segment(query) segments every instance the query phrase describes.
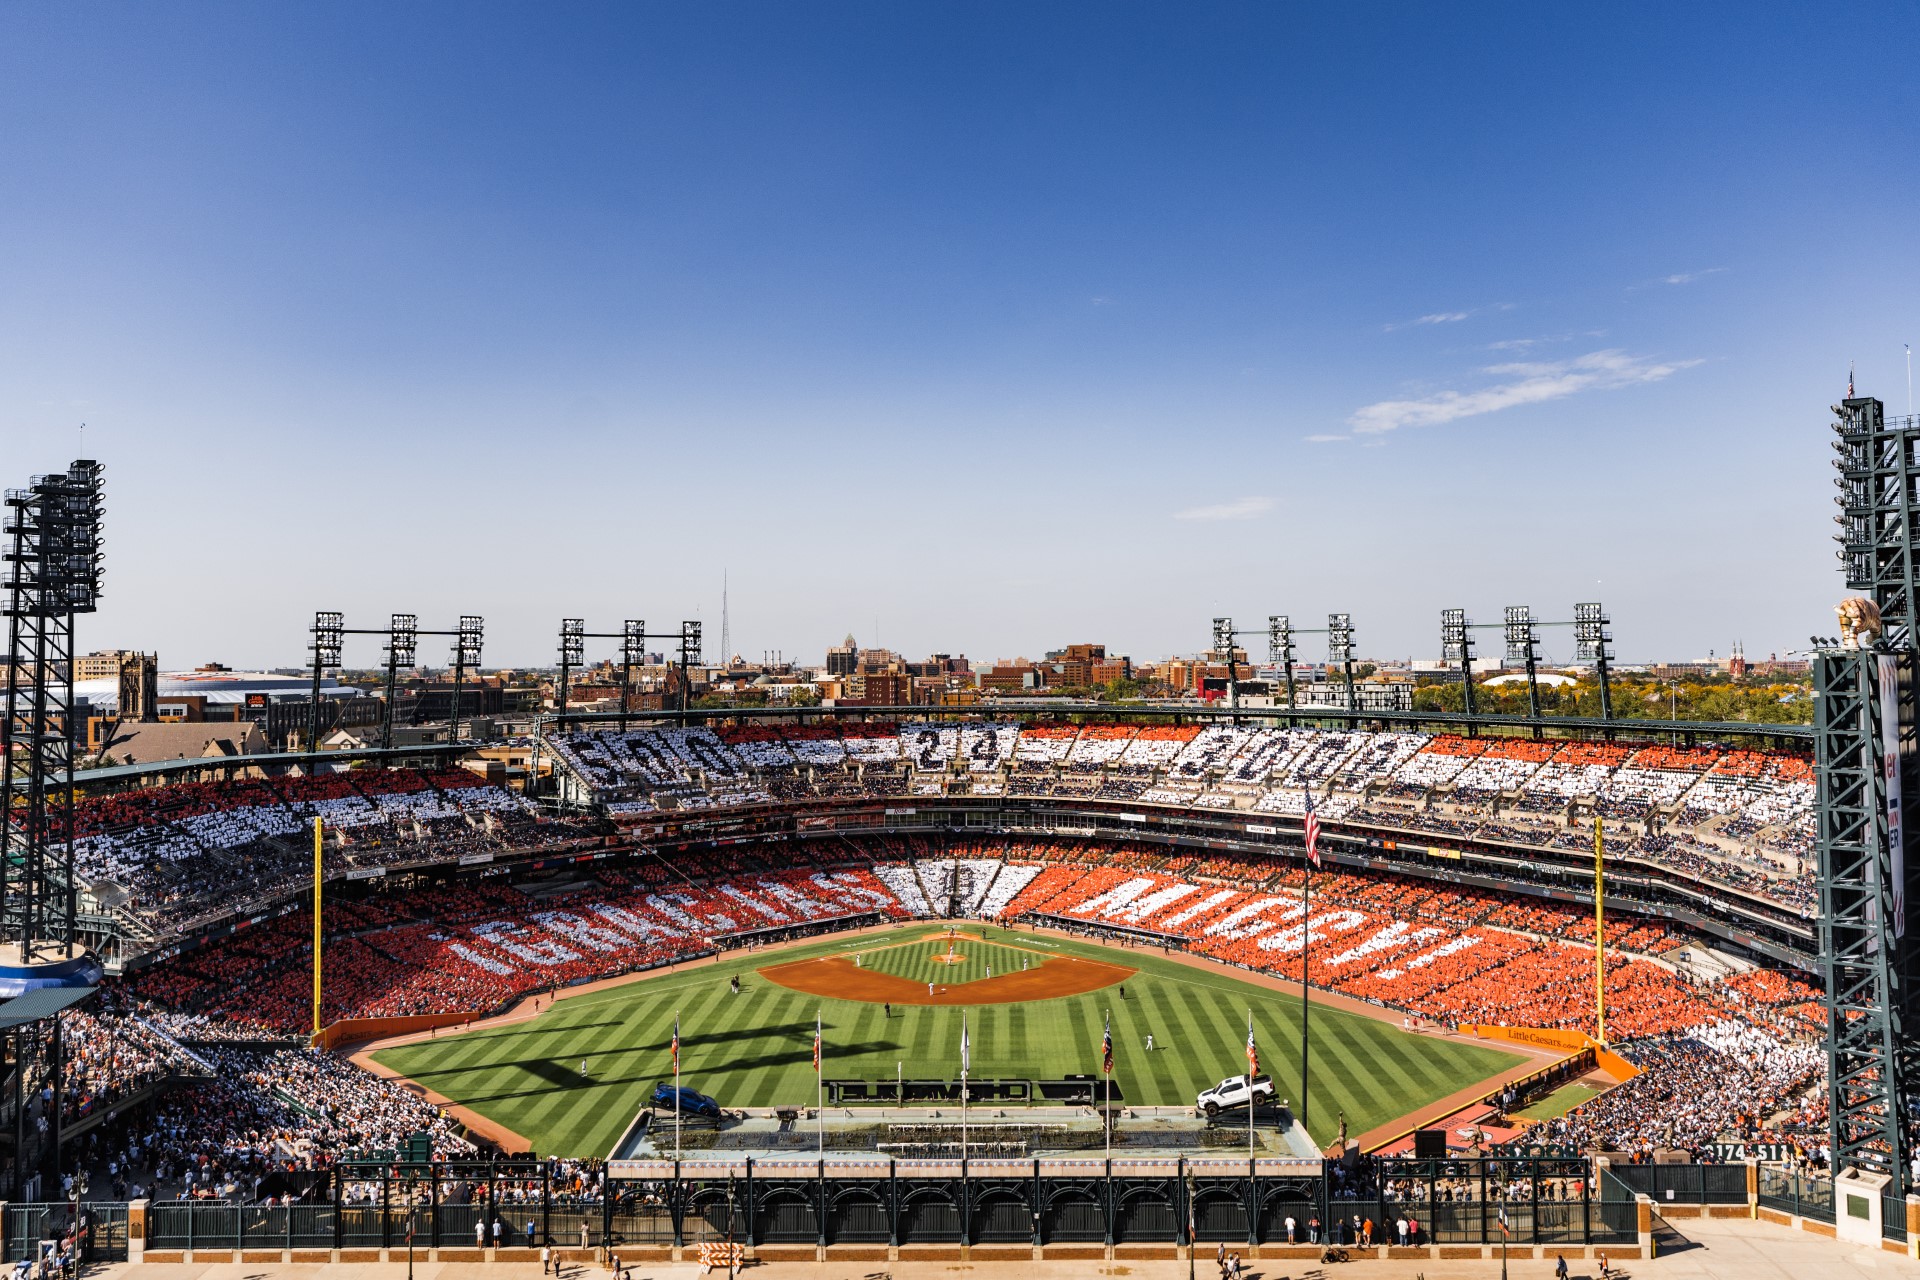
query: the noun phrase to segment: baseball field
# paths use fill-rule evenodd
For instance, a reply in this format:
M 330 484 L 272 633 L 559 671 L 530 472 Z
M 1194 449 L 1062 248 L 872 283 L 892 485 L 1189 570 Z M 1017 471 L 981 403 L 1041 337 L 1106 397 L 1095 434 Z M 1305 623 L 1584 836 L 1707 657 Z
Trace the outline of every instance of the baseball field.
M 1048 1078 L 1099 1071 L 1103 1020 L 1111 1014 L 1116 1079 L 1128 1103 L 1190 1106 L 1198 1090 L 1244 1068 L 1248 1011 L 1253 1017 L 1262 1062 L 1283 1098 L 1299 1093 L 1300 999 L 1289 993 L 1169 959 L 1152 950 L 1113 947 L 965 922 L 953 927 L 928 924 L 737 956 L 560 1000 L 533 1019 L 384 1049 L 375 1060 L 528 1139 L 539 1154 L 604 1156 L 658 1082 L 671 1079 L 670 1041 L 677 1012 L 682 1036 L 682 1082 L 734 1107 L 811 1104 L 816 1094 L 812 1054 L 816 1014 L 823 1026 L 824 1072 L 829 1079 L 958 1079 L 962 1018 L 968 1028 L 974 1078 Z M 1392 1023 L 1315 1003 L 1311 1017 L 1311 1134 L 1322 1146 L 1334 1140 L 1340 1112 L 1356 1136 L 1515 1066 L 1521 1059 L 1493 1048 L 1406 1033 Z

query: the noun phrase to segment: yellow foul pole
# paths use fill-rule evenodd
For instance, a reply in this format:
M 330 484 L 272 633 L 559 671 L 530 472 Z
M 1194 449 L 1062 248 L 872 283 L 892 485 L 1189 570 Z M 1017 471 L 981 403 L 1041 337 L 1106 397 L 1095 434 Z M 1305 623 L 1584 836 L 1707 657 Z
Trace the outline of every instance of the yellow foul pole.
M 1594 821 L 1593 847 L 1594 851 L 1594 903 L 1596 936 L 1595 960 L 1596 1039 L 1605 1044 L 1604 981 L 1604 913 L 1603 830 L 1601 817 L 1596 814 Z
M 321 817 L 315 816 L 313 824 L 313 932 L 312 949 L 313 959 L 312 1026 L 313 1036 L 317 1040 L 321 1031 L 322 955 L 323 826 Z

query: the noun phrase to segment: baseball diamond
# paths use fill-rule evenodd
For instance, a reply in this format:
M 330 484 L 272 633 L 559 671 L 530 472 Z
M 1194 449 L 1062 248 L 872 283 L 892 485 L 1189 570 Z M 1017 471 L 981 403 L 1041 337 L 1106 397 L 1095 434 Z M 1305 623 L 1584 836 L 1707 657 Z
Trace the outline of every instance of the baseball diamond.
M 375 1061 L 526 1139 L 539 1154 L 598 1155 L 607 1151 L 659 1081 L 671 1079 L 670 1039 L 676 1011 L 682 1028 L 682 1081 L 730 1107 L 810 1106 L 815 1093 L 811 1048 L 816 1013 L 823 1025 L 825 1075 L 838 1079 L 957 1078 L 962 1013 L 967 1017 L 975 1078 L 1036 1078 L 1098 1072 L 1104 1019 L 1112 1019 L 1116 1076 L 1134 1105 L 1191 1106 L 1198 1091 L 1245 1067 L 1246 1022 L 1251 1009 L 1262 1056 L 1282 1098 L 1298 1098 L 1300 1054 L 1299 995 L 1142 950 L 968 923 L 966 964 L 953 973 L 931 959 L 947 945 L 944 926 L 914 926 L 802 944 L 771 965 L 763 954 L 745 953 L 561 1000 L 531 1020 L 382 1049 Z M 1394 1023 L 1316 1002 L 1312 1012 L 1310 1133 L 1323 1146 L 1334 1141 L 1343 1117 L 1351 1133 L 1363 1133 L 1513 1068 L 1522 1058 L 1484 1045 L 1406 1032 Z M 899 983 L 904 995 L 891 1010 L 863 984 Z M 945 997 L 928 1004 L 926 981 L 949 987 Z

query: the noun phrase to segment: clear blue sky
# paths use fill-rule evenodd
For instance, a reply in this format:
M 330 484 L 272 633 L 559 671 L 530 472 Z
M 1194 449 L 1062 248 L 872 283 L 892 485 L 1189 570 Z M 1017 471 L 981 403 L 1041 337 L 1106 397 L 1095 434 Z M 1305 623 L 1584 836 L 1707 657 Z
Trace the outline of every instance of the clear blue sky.
M 1920 340 L 1914 228 L 1919 15 L 1909 6 L 364 5 L 12 3 L 0 9 L 0 430 L 8 484 L 86 451 L 109 466 L 108 601 L 82 643 L 158 648 L 164 665 L 298 663 L 311 610 L 488 616 L 490 662 L 551 662 L 558 618 L 703 618 L 717 650 L 722 566 L 731 571 L 734 648 L 817 658 L 838 636 L 988 659 L 1091 639 L 1142 658 L 1204 646 L 1210 616 L 1352 612 L 1363 653 L 1433 655 L 1444 605 L 1490 620 L 1509 602 L 1562 618 L 1580 598 L 1607 602 L 1625 658 L 1786 649 L 1833 628 L 1828 413 L 1856 359 L 1861 390 L 1906 410 L 1902 343 Z

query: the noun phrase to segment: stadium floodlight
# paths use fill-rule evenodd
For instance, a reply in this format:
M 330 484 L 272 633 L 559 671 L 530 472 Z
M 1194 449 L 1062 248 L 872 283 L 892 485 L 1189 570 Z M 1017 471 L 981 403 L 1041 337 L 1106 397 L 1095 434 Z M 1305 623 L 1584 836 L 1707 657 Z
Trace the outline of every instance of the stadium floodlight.
M 576 617 L 562 618 L 559 634 L 559 666 L 556 696 L 559 722 L 563 731 L 566 723 L 571 670 L 584 662 L 584 620 Z
M 1507 660 L 1532 662 L 1536 650 L 1537 633 L 1529 605 L 1506 606 L 1504 613 L 1504 636 Z
M 1230 617 L 1215 617 L 1212 621 L 1212 650 L 1216 656 L 1225 653 L 1231 655 L 1234 633 L 1233 622 Z
M 317 611 L 312 628 L 313 640 L 311 648 L 315 659 L 315 667 L 321 669 L 336 669 L 341 666 L 344 628 L 342 613 L 335 611 Z
M 403 667 L 410 669 L 417 665 L 418 617 L 414 614 L 393 613 L 390 617 L 390 623 L 387 635 L 387 666 L 384 705 L 382 711 L 381 744 L 383 750 L 393 747 L 393 729 L 397 699 L 398 671 Z
M 1450 608 L 1442 610 L 1441 621 L 1442 661 L 1453 663 L 1470 661 L 1472 640 L 1468 630 L 1469 624 L 1463 609 Z
M 1269 662 L 1275 665 L 1291 661 L 1293 657 L 1292 630 L 1289 617 L 1285 615 L 1271 615 L 1268 620 Z
M 625 732 L 628 725 L 627 718 L 632 705 L 632 671 L 635 666 L 644 664 L 646 635 L 645 621 L 637 619 L 623 620 L 621 637 L 622 653 L 622 680 L 620 729 Z
M 1295 706 L 1293 682 L 1293 620 L 1283 613 L 1276 613 L 1267 617 L 1267 662 L 1279 663 L 1287 678 L 1287 707 L 1290 711 Z
M 1328 654 L 1330 663 L 1349 663 L 1353 658 L 1352 629 L 1349 613 L 1334 613 L 1328 615 L 1327 631 L 1328 635 Z
M 1504 615 L 1504 635 L 1507 662 L 1519 661 L 1524 664 L 1527 682 L 1529 715 L 1535 722 L 1531 733 L 1538 739 L 1542 728 L 1538 722 L 1541 713 L 1537 674 L 1537 630 L 1529 605 L 1505 606 Z
M 455 656 L 457 665 L 464 667 L 477 667 L 481 661 L 484 633 L 484 619 L 476 615 L 460 615 L 455 644 Z
M 1575 623 L 1576 659 L 1593 662 L 1599 686 L 1602 719 L 1612 720 L 1609 672 L 1609 664 L 1613 656 L 1608 646 L 1612 638 L 1606 629 L 1610 621 L 1600 601 L 1575 604 Z
M 1353 649 L 1353 630 L 1349 613 L 1333 613 L 1328 615 L 1327 624 L 1329 667 L 1336 663 L 1342 665 L 1346 695 L 1346 707 L 1349 712 L 1357 712 L 1358 706 L 1352 671 Z
M 396 613 L 391 615 L 388 644 L 390 666 L 411 668 L 417 664 L 418 625 L 417 615 Z
M 44 478 L 46 587 L 49 602 L 68 613 L 90 613 L 96 611 L 101 582 L 102 466 L 95 461 L 75 461 L 65 474 Z
M 694 620 L 683 620 L 680 631 L 679 650 L 679 661 L 681 676 L 681 710 L 685 711 L 690 704 L 690 667 L 702 661 L 702 623 Z
M 1602 604 L 1595 602 L 1575 604 L 1575 624 L 1576 657 L 1583 661 L 1596 661 L 1613 656 L 1603 653 L 1605 645 L 1611 638 L 1604 630 L 1610 620 L 1606 616 Z

